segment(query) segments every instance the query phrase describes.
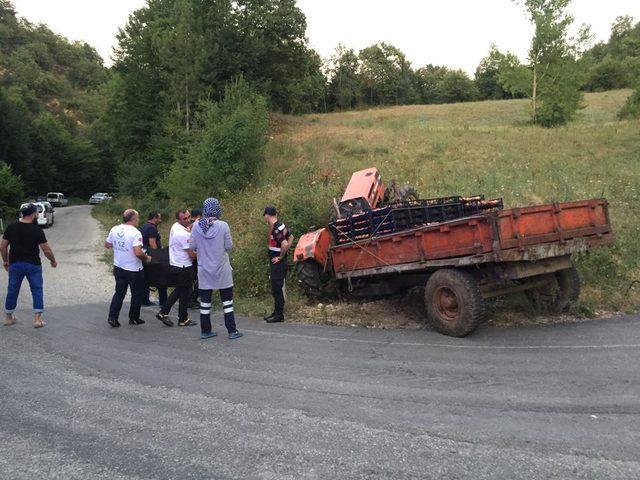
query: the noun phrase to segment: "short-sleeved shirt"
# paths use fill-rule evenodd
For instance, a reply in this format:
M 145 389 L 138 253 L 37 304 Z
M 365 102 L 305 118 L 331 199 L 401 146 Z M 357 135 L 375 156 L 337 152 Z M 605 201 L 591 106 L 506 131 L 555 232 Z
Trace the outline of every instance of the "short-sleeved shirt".
M 274 224 L 271 230 L 268 243 L 269 257 L 273 258 L 280 255 L 281 251 L 281 245 L 283 241 L 288 239 L 291 235 L 284 223 L 278 221 L 274 223 Z
M 151 238 L 155 238 L 156 242 L 157 248 L 162 248 L 161 241 L 161 236 L 158 231 L 157 227 L 154 223 L 147 221 L 140 229 L 142 234 L 143 244 L 146 247 L 150 247 L 149 240 Z
M 106 241 L 113 245 L 114 255 L 114 265 L 125 270 L 135 272 L 142 270 L 142 262 L 135 254 L 134 247 L 143 246 L 142 235 L 138 229 L 131 225 L 122 224 L 113 227 L 110 231 Z
M 20 222 L 16 222 L 9 225 L 3 234 L 3 238 L 9 242 L 9 263 L 12 264 L 23 262 L 37 265 L 41 265 L 39 245 L 47 243 L 46 237 L 41 227 L 35 224 Z
M 192 260 L 186 250 L 191 248 L 191 234 L 187 228 L 186 228 L 176 221 L 173 225 L 170 231 L 169 248 L 169 253 L 170 265 L 178 267 L 187 267 L 192 266 Z

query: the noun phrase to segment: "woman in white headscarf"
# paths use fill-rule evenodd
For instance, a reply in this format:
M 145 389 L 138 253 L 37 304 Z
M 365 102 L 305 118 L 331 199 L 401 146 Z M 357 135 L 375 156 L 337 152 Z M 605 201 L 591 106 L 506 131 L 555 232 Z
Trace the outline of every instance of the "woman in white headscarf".
M 219 290 L 222 303 L 225 323 L 229 339 L 237 339 L 243 335 L 236 329 L 233 304 L 233 276 L 228 253 L 233 245 L 230 230 L 228 224 L 220 219 L 222 213 L 219 201 L 214 198 L 209 198 L 204 202 L 203 217 L 192 227 L 191 238 L 192 248 L 197 252 L 200 307 L 201 339 L 211 338 L 217 335 L 211 328 L 210 314 L 211 314 L 213 290 Z

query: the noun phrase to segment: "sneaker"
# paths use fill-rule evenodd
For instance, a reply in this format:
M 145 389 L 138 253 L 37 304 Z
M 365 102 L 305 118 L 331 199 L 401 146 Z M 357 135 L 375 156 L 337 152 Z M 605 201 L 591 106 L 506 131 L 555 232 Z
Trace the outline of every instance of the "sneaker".
M 180 320 L 178 324 L 180 326 L 194 326 L 198 325 L 198 323 L 193 321 L 189 318 L 188 318 L 184 320 Z
M 266 322 L 269 323 L 276 323 L 283 322 L 284 320 L 284 316 L 275 316 L 274 314 L 274 316 L 267 319 Z
M 274 318 L 275 317 L 275 313 L 271 313 L 270 315 L 263 317 L 263 320 L 268 321 Z
M 130 319 L 129 322 L 130 325 L 140 325 L 145 323 L 145 321 L 139 318 L 137 319 Z
M 119 321 L 116 319 L 108 319 L 108 324 L 113 328 L 121 327 Z
M 218 335 L 217 334 L 216 332 L 208 332 L 206 333 L 201 333 L 201 339 L 205 340 L 206 339 L 212 338 Z
M 169 315 L 162 314 L 162 312 L 160 312 L 156 314 L 156 318 L 162 322 L 166 326 L 170 327 L 174 326 L 174 324 L 170 319 Z
M 242 332 L 236 331 L 229 334 L 228 337 L 230 340 L 237 339 L 243 336 Z

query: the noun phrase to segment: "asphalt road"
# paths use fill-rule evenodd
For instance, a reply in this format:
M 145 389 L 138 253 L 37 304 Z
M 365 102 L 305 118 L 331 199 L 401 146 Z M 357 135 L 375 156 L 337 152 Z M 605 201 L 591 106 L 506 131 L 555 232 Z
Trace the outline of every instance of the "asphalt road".
M 240 319 L 239 326 L 246 336 L 235 342 L 222 336 L 201 342 L 198 327 L 168 328 L 153 318 L 153 310 L 144 310 L 145 326 L 110 329 L 105 325 L 106 302 L 77 302 L 48 309 L 46 329 L 31 329 L 28 310 L 20 312 L 21 324 L 0 328 L 0 478 L 165 479 L 248 478 L 252 479 L 423 478 L 536 478 L 633 479 L 640 478 L 640 318 L 630 317 L 564 325 L 501 329 L 484 327 L 468 339 L 451 339 L 430 331 L 376 330 L 286 324 L 268 325 L 254 319 Z

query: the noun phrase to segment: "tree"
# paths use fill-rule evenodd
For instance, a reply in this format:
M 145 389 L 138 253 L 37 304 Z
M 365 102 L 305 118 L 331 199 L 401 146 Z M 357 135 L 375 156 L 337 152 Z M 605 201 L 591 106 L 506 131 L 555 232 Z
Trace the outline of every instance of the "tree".
M 514 94 L 519 93 L 527 95 L 531 100 L 531 117 L 533 122 L 549 127 L 563 124 L 571 120 L 581 105 L 582 95 L 580 88 L 584 83 L 584 74 L 577 61 L 582 49 L 590 38 L 588 29 L 583 26 L 577 38 L 570 38 L 568 31 L 573 22 L 573 17 L 565 12 L 571 0 L 523 0 L 524 6 L 535 27 L 535 31 L 528 57 L 529 63 L 528 68 L 514 67 L 503 73 L 501 82 Z
M 442 91 L 440 85 L 444 77 L 449 71 L 445 66 L 435 66 L 431 64 L 421 68 L 416 71 L 415 79 L 421 102 L 427 104 L 435 104 L 444 103 L 444 99 L 441 97 Z
M 342 45 L 338 45 L 334 53 L 327 63 L 326 68 L 326 74 L 329 79 L 328 90 L 328 100 L 332 108 L 336 107 L 340 109 L 350 109 L 356 107 L 361 100 L 361 80 L 359 74 L 360 62 L 356 54 L 353 49 L 348 49 Z
M 627 100 L 627 101 L 620 111 L 618 113 L 618 117 L 621 119 L 636 119 L 640 118 L 640 83 L 634 91 Z
M 8 165 L 0 162 L 0 218 L 3 218 L 6 223 L 9 218 L 14 218 L 16 211 L 19 207 L 24 195 L 24 186 L 20 177 L 13 174 L 11 167 Z
M 228 192 L 247 186 L 262 161 L 268 126 L 268 112 L 265 99 L 256 93 L 241 77 L 229 85 L 225 92 L 223 100 L 219 102 L 205 101 L 199 111 L 193 134 L 193 141 L 184 157 L 173 163 L 162 183 L 162 188 L 169 198 L 180 201 L 186 201 L 207 196 L 212 192 Z
M 417 99 L 417 93 L 414 88 L 413 73 L 410 62 L 407 61 L 405 55 L 397 48 L 382 42 L 360 50 L 359 55 L 361 76 L 364 89 L 363 95 L 366 102 L 372 105 L 398 104 L 407 104 L 414 103 Z
M 466 73 L 461 70 L 450 70 L 444 74 L 437 87 L 438 93 L 438 98 L 444 103 L 451 103 L 472 101 L 478 99 L 478 91 L 476 86 Z
M 512 98 L 513 94 L 503 87 L 500 76 L 503 71 L 514 69 L 521 65 L 519 59 L 513 54 L 509 52 L 505 54 L 499 51 L 495 44 L 491 46 L 488 56 L 482 59 L 475 73 L 475 82 L 481 99 L 489 99 L 493 100 L 500 99 Z

